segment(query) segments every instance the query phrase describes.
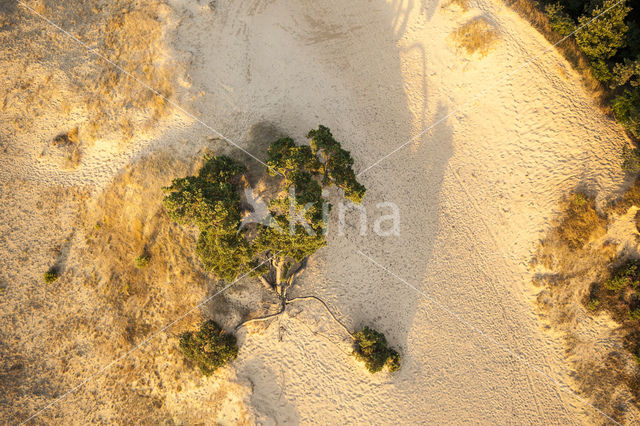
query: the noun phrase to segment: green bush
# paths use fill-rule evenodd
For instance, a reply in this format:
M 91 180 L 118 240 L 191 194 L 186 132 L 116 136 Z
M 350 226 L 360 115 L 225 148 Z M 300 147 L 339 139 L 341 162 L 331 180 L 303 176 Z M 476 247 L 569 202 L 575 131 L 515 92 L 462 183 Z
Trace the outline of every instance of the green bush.
M 558 3 L 554 4 L 546 5 L 545 10 L 549 18 L 550 24 L 551 29 L 557 32 L 563 36 L 566 36 L 572 33 L 576 28 L 575 22 L 568 14 L 564 12 L 564 8 L 561 4 Z
M 362 330 L 354 334 L 355 342 L 354 355 L 358 360 L 363 361 L 370 373 L 375 373 L 382 370 L 386 365 L 390 372 L 395 372 L 401 367 L 401 359 L 399 353 L 393 349 L 388 347 L 384 334 L 365 326 Z
M 636 173 L 640 171 L 640 150 L 637 148 L 629 148 L 628 146 L 624 146 L 622 156 L 623 163 L 622 164 L 622 169 L 629 172 Z
M 626 261 L 626 262 L 614 270 L 611 277 L 603 283 L 606 288 L 613 291 L 617 291 L 630 286 L 636 288 L 640 283 L 640 261 L 633 259 Z
M 150 258 L 148 255 L 144 254 L 139 256 L 135 259 L 135 264 L 137 268 L 142 269 L 140 268 L 144 268 L 149 265 Z
M 604 60 L 598 59 L 599 60 L 594 60 L 590 62 L 590 68 L 593 76 L 599 81 L 604 83 L 608 82 L 612 80 L 614 76 L 608 64 Z
M 635 307 L 637 308 L 631 309 L 629 311 L 629 315 L 630 319 L 635 320 L 636 320 L 640 319 L 640 307 Z
M 208 376 L 224 365 L 233 360 L 237 357 L 238 350 L 236 342 L 236 337 L 227 333 L 217 324 L 213 321 L 209 320 L 202 323 L 199 331 L 195 332 L 186 332 L 180 335 L 180 340 L 179 345 L 185 356 L 196 364 L 204 375 Z
M 640 85 L 640 58 L 632 60 L 625 58 L 623 63 L 616 63 L 613 68 L 614 77 L 612 83 L 611 88 L 622 86 L 628 83 L 632 86 L 636 87 Z
M 631 8 L 626 5 L 624 1 L 616 6 L 617 0 L 605 0 L 601 6 L 593 9 L 590 16 L 583 15 L 578 18 L 578 24 L 582 27 L 575 35 L 576 41 L 581 51 L 587 55 L 591 60 L 607 60 L 611 58 L 616 54 L 618 50 L 626 45 L 626 34 L 629 29 L 628 25 L 624 22 Z M 606 13 L 602 14 L 605 10 L 609 10 Z
M 51 267 L 45 274 L 44 272 L 44 281 L 47 283 L 51 283 L 55 282 L 58 278 L 59 277 L 57 269 L 55 267 Z
M 635 137 L 640 138 L 640 87 L 625 90 L 624 93 L 613 99 L 612 107 L 616 117 Z

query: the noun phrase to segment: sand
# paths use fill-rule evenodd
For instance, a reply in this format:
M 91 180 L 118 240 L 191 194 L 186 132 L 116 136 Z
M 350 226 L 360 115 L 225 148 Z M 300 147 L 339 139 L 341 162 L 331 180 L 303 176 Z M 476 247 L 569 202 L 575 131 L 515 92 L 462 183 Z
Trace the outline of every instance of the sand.
M 304 301 L 271 325 L 240 332 L 240 357 L 218 377 L 203 379 L 187 369 L 175 348 L 175 332 L 165 333 L 136 353 L 114 367 L 37 417 L 42 422 L 137 422 L 298 424 L 527 423 L 596 423 L 607 419 L 560 384 L 571 385 L 571 368 L 564 358 L 562 339 L 546 330 L 536 315 L 529 262 L 539 239 L 550 225 L 562 196 L 580 185 L 598 196 L 599 203 L 618 192 L 624 181 L 618 154 L 627 141 L 617 123 L 601 112 L 567 62 L 554 51 L 540 58 L 476 99 L 477 94 L 549 47 L 548 41 L 499 1 L 479 0 L 462 7 L 437 1 L 301 1 L 193 2 L 170 0 L 159 8 L 168 63 L 177 63 L 171 99 L 194 114 L 197 119 L 171 108 L 157 125 L 118 144 L 107 135 L 85 148 L 80 164 L 71 169 L 38 154 L 60 132 L 77 123 L 47 110 L 30 126 L 3 136 L 2 193 L 0 283 L 5 289 L 1 299 L 4 372 L 1 387 L 14 389 L 0 405 L 10 423 L 24 419 L 109 363 L 128 343 L 102 351 L 97 339 L 107 340 L 122 313 L 148 309 L 160 316 L 149 322 L 158 329 L 181 309 L 202 299 L 210 289 L 201 284 L 184 300 L 166 296 L 172 275 L 149 291 L 154 303 L 112 308 L 91 285 L 81 285 L 96 257 L 83 250 L 87 225 L 76 209 L 114 187 L 118 175 L 147 156 L 165 152 L 173 158 L 160 178 L 140 177 L 140 192 L 186 170 L 184 166 L 206 148 L 230 153 L 198 119 L 261 158 L 265 147 L 254 134 L 270 126 L 302 142 L 305 132 L 322 122 L 351 151 L 368 191 L 364 201 L 369 217 L 366 236 L 350 228 L 343 237 L 331 231 L 326 246 L 312 259 L 293 293 L 323 297 L 350 329 L 373 324 L 403 355 L 404 367 L 397 373 L 371 376 L 351 356 L 347 337 L 314 302 Z M 479 17 L 498 36 L 488 49 L 470 53 L 456 36 L 458 30 Z M 23 8 L 18 13 L 38 36 L 31 44 L 84 52 Z M 40 276 L 52 262 L 51 247 L 73 234 L 60 287 L 45 287 Z M 384 201 L 397 204 L 400 214 L 400 236 L 381 237 L 373 233 L 373 222 L 389 211 L 375 206 Z M 253 283 L 245 282 L 228 299 L 258 309 Z M 371 165 L 446 115 L 446 119 L 369 170 Z M 74 314 L 87 330 L 74 337 L 64 332 Z M 67 66 L 52 57 L 37 64 L 54 72 Z M 229 317 L 218 304 L 203 310 L 215 317 Z M 1 126 L 9 129 L 13 122 L 5 115 Z M 44 7 L 46 16 L 61 17 Z M 356 214 L 347 216 L 358 227 Z M 407 282 L 425 294 L 422 298 Z

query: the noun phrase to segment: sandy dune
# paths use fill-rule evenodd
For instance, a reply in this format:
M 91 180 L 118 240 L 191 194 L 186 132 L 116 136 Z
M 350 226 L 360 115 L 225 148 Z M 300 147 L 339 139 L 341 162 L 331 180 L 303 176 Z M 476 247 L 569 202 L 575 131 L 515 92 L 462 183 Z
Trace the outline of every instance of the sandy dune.
M 168 40 L 186 75 L 175 99 L 205 122 L 261 158 L 265 147 L 250 141 L 250 131 L 255 125 L 270 126 L 301 141 L 309 128 L 325 123 L 352 153 L 368 191 L 364 202 L 369 220 L 365 236 L 350 228 L 341 237 L 334 216 L 328 244 L 310 263 L 294 294 L 321 294 L 351 329 L 370 324 L 383 331 L 403 355 L 404 367 L 396 374 L 370 376 L 349 354 L 349 343 L 319 307 L 307 302 L 267 327 L 240 333 L 240 357 L 224 375 L 237 385 L 228 394 L 247 421 L 263 424 L 564 423 L 599 422 L 606 418 L 561 385 L 572 383 L 560 340 L 542 328 L 535 314 L 528 264 L 539 237 L 549 226 L 560 197 L 580 185 L 603 198 L 616 192 L 623 181 L 618 155 L 625 140 L 619 127 L 599 110 L 565 60 L 553 51 L 520 70 L 475 101 L 476 95 L 550 46 L 544 38 L 500 2 L 488 0 L 471 1 L 468 10 L 441 1 L 299 1 L 271 0 L 198 2 L 170 0 L 167 15 Z M 0 282 L 7 289 L 2 297 L 3 358 L 12 352 L 34 364 L 56 362 L 25 354 L 43 351 L 58 318 L 51 311 L 67 312 L 75 294 L 69 286 L 48 295 L 37 281 L 47 264 L 46 240 L 70 233 L 76 220 L 68 200 L 59 195 L 59 208 L 42 201 L 59 216 L 55 229 L 47 229 L 48 220 L 29 199 L 48 185 L 86 186 L 90 195 L 106 187 L 125 166 L 146 153 L 170 150 L 176 158 L 193 156 L 213 133 L 178 111 L 156 130 L 114 151 L 91 147 L 77 170 L 61 171 L 38 157 L 32 144 L 39 146 L 58 131 L 52 122 L 4 144 L 11 152 L 0 168 L 4 180 Z M 229 406 L 216 406 L 217 414 L 205 407 L 220 384 L 191 378 L 182 390 L 156 391 L 166 416 L 177 422 L 237 422 L 241 417 L 227 417 Z M 3 401 L 4 412 L 24 418 L 113 359 L 115 354 L 101 354 L 95 364 L 82 362 L 81 349 L 68 362 L 78 364 L 74 380 L 67 378 L 56 387 L 55 373 L 43 392 L 33 370 L 25 373 L 18 405 Z M 122 379 L 118 369 L 99 379 L 103 387 L 91 383 L 55 410 L 41 416 L 46 423 L 68 418 L 76 421 L 129 420 L 109 413 L 111 385 Z M 486 55 L 470 55 L 458 47 L 452 33 L 480 15 L 496 30 L 499 38 Z M 373 221 L 389 211 L 375 206 L 390 201 L 400 207 L 400 236 L 381 237 L 373 233 Z M 101 306 L 89 287 L 75 296 L 91 311 L 83 320 L 100 317 L 91 306 Z M 447 119 L 370 169 L 371 165 L 446 115 Z M 83 270 L 82 258 L 72 256 L 71 270 Z M 102 410 L 104 417 L 89 417 L 85 407 Z M 141 369 L 154 363 L 132 362 Z M 348 221 L 359 227 L 355 212 Z M 426 294 L 422 298 L 408 283 Z M 201 288 L 191 298 L 204 296 Z M 160 338 L 167 346 L 171 335 Z

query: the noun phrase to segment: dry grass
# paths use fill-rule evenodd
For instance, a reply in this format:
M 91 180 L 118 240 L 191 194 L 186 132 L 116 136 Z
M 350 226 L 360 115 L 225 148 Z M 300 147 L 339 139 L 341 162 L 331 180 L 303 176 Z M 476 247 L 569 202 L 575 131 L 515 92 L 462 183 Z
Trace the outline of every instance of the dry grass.
M 564 211 L 564 217 L 556 231 L 559 238 L 572 250 L 582 249 L 588 243 L 603 236 L 606 232 L 607 221 L 596 212 L 594 199 L 585 194 L 577 193 L 571 196 L 567 202 Z
M 205 296 L 207 278 L 194 254 L 195 239 L 193 234 L 174 224 L 165 214 L 161 203 L 163 195 L 161 188 L 169 183 L 171 176 L 186 174 L 190 167 L 186 163 L 173 159 L 169 153 L 152 155 L 127 168 L 103 193 L 99 198 L 91 203 L 84 214 L 85 231 L 87 238 L 88 254 L 92 260 L 100 283 L 99 289 L 116 309 L 120 309 L 124 322 L 123 335 L 130 344 L 145 336 L 144 330 L 154 328 L 194 306 Z M 136 259 L 142 252 L 149 257 L 148 267 L 137 268 Z
M 451 0 L 445 4 L 444 7 L 449 7 L 452 5 L 457 6 L 463 12 L 465 12 L 469 10 L 469 0 Z
M 4 77 L 0 86 L 0 140 L 11 140 L 22 135 L 37 134 L 52 124 L 57 128 L 53 135 L 44 135 L 44 144 L 48 144 L 55 134 L 77 129 L 76 151 L 71 149 L 61 167 L 74 167 L 81 159 L 81 152 L 97 140 L 122 141 L 127 142 L 136 134 L 150 130 L 171 111 L 165 100 L 96 55 L 92 55 L 84 48 L 50 27 L 26 8 L 3 5 L 0 10 L 0 74 Z M 166 39 L 164 17 L 167 13 L 167 6 L 155 0 L 144 0 L 135 6 L 128 0 L 119 0 L 98 5 L 93 1 L 81 2 L 70 8 L 52 0 L 42 0 L 31 5 L 46 18 L 60 25 L 118 65 L 168 98 L 174 95 L 174 69 Z M 57 158 L 60 154 L 51 149 L 50 154 Z
M 482 56 L 486 55 L 494 44 L 499 40 L 499 34 L 495 27 L 482 17 L 478 17 L 468 22 L 454 32 L 453 37 L 457 44 L 462 48 L 470 55 L 478 53 Z
M 619 199 L 614 202 L 610 204 L 608 210 L 618 215 L 624 214 L 633 206 L 640 207 L 640 175 L 634 182 L 622 195 Z
M 640 321 L 629 314 L 639 303 L 637 289 L 628 286 L 614 291 L 604 284 L 610 277 L 619 275 L 620 267 L 630 257 L 638 256 L 634 224 L 636 220 L 632 206 L 640 206 L 640 189 L 635 184 L 619 200 L 607 209 L 624 215 L 599 216 L 593 198 L 580 193 L 572 195 L 564 204 L 560 219 L 542 241 L 532 265 L 537 272 L 534 284 L 541 289 L 537 297 L 540 315 L 552 330 L 560 332 L 565 341 L 566 354 L 575 371 L 575 382 L 580 391 L 589 396 L 594 405 L 623 423 L 633 417 L 640 406 L 640 369 L 636 361 L 640 355 L 640 345 L 637 338 L 640 334 Z M 626 351 L 612 350 L 611 347 L 625 347 Z M 621 235 L 619 230 L 623 230 L 629 235 Z
M 102 132 L 115 130 L 120 131 L 123 137 L 132 136 L 132 125 L 148 129 L 167 113 L 167 102 L 163 99 L 173 96 L 173 71 L 168 63 L 162 23 L 157 19 L 158 4 L 151 2 L 148 8 L 141 8 L 131 11 L 124 9 L 108 17 L 103 29 L 104 37 L 102 50 L 108 58 L 139 79 L 159 92 L 163 96 L 158 96 L 113 66 L 107 65 L 96 68 L 90 77 L 96 83 L 89 85 L 92 90 L 83 98 L 90 118 L 86 125 L 88 135 L 93 138 L 99 137 Z

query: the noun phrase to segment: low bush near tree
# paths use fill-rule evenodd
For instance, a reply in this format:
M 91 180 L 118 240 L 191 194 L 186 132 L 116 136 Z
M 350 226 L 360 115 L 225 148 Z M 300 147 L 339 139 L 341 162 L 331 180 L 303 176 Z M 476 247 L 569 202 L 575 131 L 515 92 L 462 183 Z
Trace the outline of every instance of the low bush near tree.
M 187 358 L 195 363 L 205 376 L 209 376 L 218 369 L 236 358 L 238 353 L 236 341 L 236 337 L 231 334 L 226 333 L 220 326 L 213 321 L 210 320 L 203 322 L 198 331 L 194 332 L 186 332 L 180 335 L 179 345 L 184 354 Z
M 637 288 L 640 284 L 640 261 L 633 259 L 627 261 L 613 271 L 612 276 L 604 282 L 604 286 L 608 289 L 614 291 L 618 291 L 628 287 Z
M 400 368 L 401 362 L 399 353 L 393 349 L 389 348 L 384 334 L 365 326 L 363 329 L 354 334 L 355 346 L 353 354 L 356 358 L 364 363 L 369 372 L 375 373 L 381 370 L 386 366 L 390 372 L 395 372 Z
M 634 87 L 636 88 L 624 90 L 624 93 L 613 99 L 612 108 L 616 117 L 636 138 L 640 138 L 640 87 Z

